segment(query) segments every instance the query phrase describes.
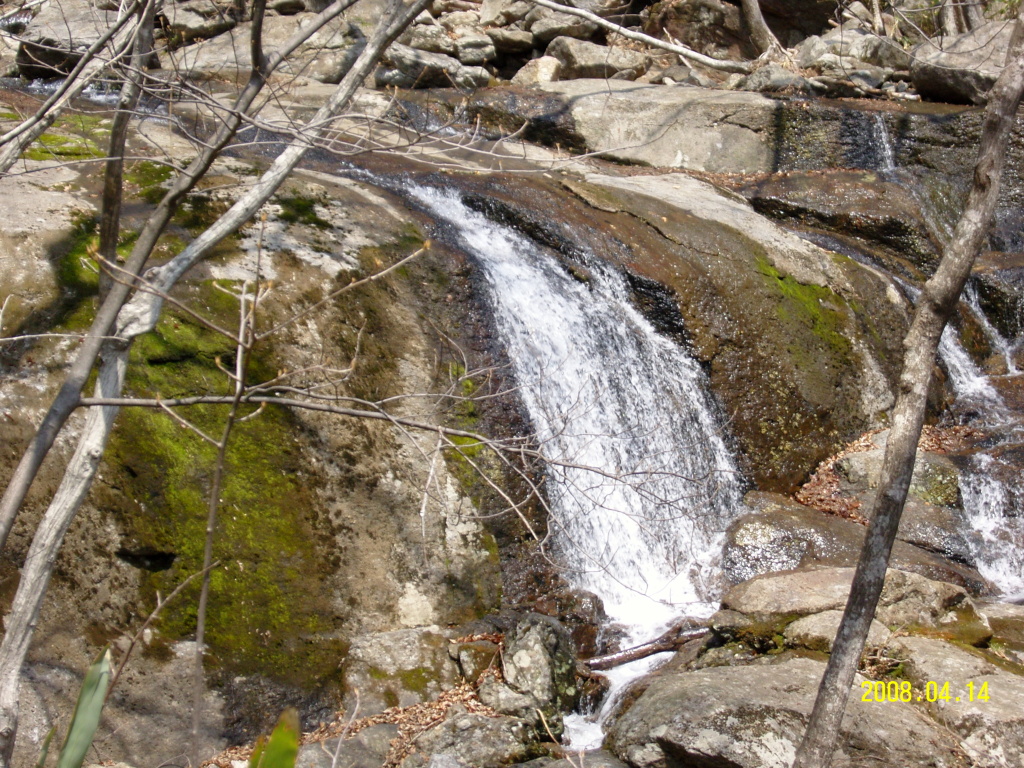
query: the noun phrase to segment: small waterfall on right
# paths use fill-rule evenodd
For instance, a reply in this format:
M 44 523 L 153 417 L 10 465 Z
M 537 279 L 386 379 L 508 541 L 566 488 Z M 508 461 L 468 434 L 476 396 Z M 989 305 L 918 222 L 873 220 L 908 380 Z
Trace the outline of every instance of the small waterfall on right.
M 1024 598 L 1024 485 L 1019 472 L 1024 464 L 1024 427 L 1019 413 L 1014 413 L 999 393 L 991 378 L 980 371 L 956 337 L 955 329 L 947 326 L 940 347 L 940 355 L 946 366 L 957 400 L 958 410 L 971 412 L 971 423 L 991 435 L 982 448 L 966 458 L 966 465 L 961 472 L 961 495 L 966 518 L 973 534 L 968 537 L 979 572 L 996 586 L 1003 595 L 1015 599 Z M 994 328 L 980 307 L 974 286 L 967 285 L 962 304 L 981 326 L 993 350 L 1005 359 L 1009 377 L 1020 376 L 1012 358 L 1017 342 L 1003 338 Z
M 939 354 L 947 370 L 957 401 L 954 408 L 962 413 L 969 413 L 970 423 L 991 435 L 976 452 L 967 457 L 961 471 L 960 489 L 965 515 L 971 531 L 968 537 L 978 571 L 996 586 L 1003 595 L 1015 599 L 1024 598 L 1024 487 L 1019 472 L 1024 463 L 1024 430 L 1020 415 L 1009 408 L 990 377 L 981 371 L 960 343 L 955 328 L 947 325 L 940 343 Z M 1017 344 L 1000 336 L 979 306 L 977 294 L 973 286 L 967 285 L 962 304 L 983 329 L 993 350 L 1005 358 L 1010 376 L 1017 375 L 1012 354 Z

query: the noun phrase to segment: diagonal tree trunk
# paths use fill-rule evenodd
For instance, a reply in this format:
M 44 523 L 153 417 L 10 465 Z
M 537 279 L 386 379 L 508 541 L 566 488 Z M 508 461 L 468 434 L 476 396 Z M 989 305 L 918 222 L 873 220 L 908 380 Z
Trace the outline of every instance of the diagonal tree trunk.
M 927 395 L 941 333 L 951 316 L 994 217 L 1006 151 L 1024 88 L 1024 9 L 1017 19 L 1015 32 L 1005 68 L 989 94 L 973 184 L 963 214 L 934 276 L 924 285 L 904 344 L 905 354 L 897 401 L 870 523 L 845 610 L 802 744 L 792 768 L 829 768 L 847 700 L 883 584 L 889 558 L 908 491 L 925 412 Z
M 32 542 L 12 608 L 5 621 L 6 632 L 0 647 L 0 768 L 10 768 L 18 721 L 18 692 L 20 675 L 55 562 L 65 533 L 91 487 L 118 409 L 110 405 L 92 410 L 80 436 L 76 452 Z M 117 315 L 116 339 L 105 344 L 97 387 L 100 398 L 118 398 L 123 388 L 131 339 L 153 328 L 163 304 L 162 296 L 218 243 L 249 219 L 270 197 L 299 162 L 312 143 L 300 129 L 298 137 L 282 152 L 262 178 L 218 220 L 169 262 L 149 275 L 158 293 L 140 292 Z M 406 7 L 400 0 L 392 0 L 387 24 L 382 23 L 327 102 L 306 124 L 307 135 L 319 134 L 346 105 L 378 61 L 384 50 L 431 1 L 419 0 Z M 254 59 L 254 79 L 264 82 L 267 69 Z M 79 406 L 81 386 L 69 410 Z M 279 63 L 282 55 L 278 52 L 272 62 Z M 313 33 L 308 27 L 302 32 L 306 36 Z M 213 162 L 213 154 L 203 171 Z

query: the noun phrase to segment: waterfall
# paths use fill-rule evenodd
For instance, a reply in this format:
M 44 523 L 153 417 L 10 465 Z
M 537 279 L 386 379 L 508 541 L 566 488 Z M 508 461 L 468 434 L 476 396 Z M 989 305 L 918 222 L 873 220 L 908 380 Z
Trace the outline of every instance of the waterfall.
M 965 288 L 964 295 L 964 303 L 972 315 L 976 319 L 993 349 L 1003 357 L 1007 367 L 1007 374 L 1014 375 L 1020 373 L 1014 360 L 1014 356 L 1017 350 L 1019 339 L 1010 340 L 1001 335 L 989 320 L 982 309 L 976 287 L 972 283 L 968 283 Z
M 628 645 L 654 638 L 681 616 L 707 616 L 717 608 L 719 559 L 725 527 L 742 511 L 742 481 L 724 440 L 703 372 L 678 344 L 660 335 L 632 304 L 627 283 L 619 272 L 591 254 L 582 253 L 588 275 L 585 281 L 571 275 L 558 259 L 517 232 L 467 208 L 456 193 L 412 186 L 409 192 L 450 228 L 484 273 L 495 318 L 536 436 L 549 460 L 546 485 L 555 550 L 575 586 L 594 592 L 602 599 L 610 619 L 624 629 Z M 566 720 L 573 746 L 581 748 L 600 744 L 600 726 L 577 715 Z M 612 681 L 620 687 L 652 666 L 649 661 L 618 670 Z
M 874 136 L 877 141 L 878 151 L 880 157 L 879 170 L 886 174 L 893 174 L 896 170 L 895 153 L 890 135 L 882 113 L 878 112 L 872 113 L 873 125 L 873 132 Z

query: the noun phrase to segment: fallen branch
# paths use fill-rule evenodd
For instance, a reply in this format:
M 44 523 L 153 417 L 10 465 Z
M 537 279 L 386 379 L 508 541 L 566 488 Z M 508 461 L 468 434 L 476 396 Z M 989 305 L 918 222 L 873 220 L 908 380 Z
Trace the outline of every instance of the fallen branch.
M 580 17 L 626 38 L 669 51 L 706 67 L 722 71 L 750 74 L 754 68 L 746 62 L 725 61 L 704 55 L 684 46 L 663 41 L 649 35 L 631 30 L 611 22 L 588 11 L 559 4 L 550 0 L 531 0 L 535 4 L 562 13 Z
M 635 647 L 585 660 L 578 662 L 588 671 L 601 671 L 606 670 L 660 653 L 677 650 L 685 644 L 693 640 L 702 638 L 710 633 L 710 629 L 703 627 L 684 629 L 674 627 L 664 634 L 653 640 Z

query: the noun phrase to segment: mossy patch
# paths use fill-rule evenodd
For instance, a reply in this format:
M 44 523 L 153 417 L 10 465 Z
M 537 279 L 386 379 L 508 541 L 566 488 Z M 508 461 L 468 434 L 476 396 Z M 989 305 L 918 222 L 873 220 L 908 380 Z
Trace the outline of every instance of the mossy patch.
M 127 164 L 124 171 L 124 180 L 134 188 L 134 194 L 149 204 L 156 205 L 165 194 L 164 184 L 174 175 L 174 169 L 169 165 L 146 160 L 142 160 Z
M 296 195 L 294 196 L 279 196 L 275 199 L 282 209 L 277 218 L 282 221 L 293 224 L 303 224 L 323 229 L 331 228 L 331 223 L 320 216 L 316 211 L 319 201 L 311 197 Z
M 789 275 L 783 275 L 764 256 L 757 256 L 756 270 L 766 277 L 766 282 L 781 294 L 782 300 L 777 307 L 777 313 L 780 320 L 787 324 L 799 324 L 810 330 L 835 357 L 847 359 L 851 352 L 850 342 L 844 333 L 846 318 L 840 307 L 846 303 L 833 291 L 827 287 L 802 284 Z M 789 348 L 796 363 L 802 367 L 818 365 L 821 361 L 811 351 L 791 344 Z
M 211 663 L 233 674 L 259 673 L 288 682 L 305 685 L 338 669 L 338 655 L 331 652 L 333 628 L 319 583 L 319 552 L 306 515 L 312 504 L 299 453 L 297 427 L 285 411 L 268 407 L 258 417 L 235 426 L 230 439 L 213 553 L 222 564 L 212 572 L 207 634 Z M 202 566 L 208 490 L 214 470 L 216 448 L 160 411 L 128 408 L 121 415 L 107 458 L 116 476 L 115 491 L 99 501 L 119 517 L 130 547 L 175 553 L 172 567 L 144 575 L 144 597 L 151 603 L 157 591 L 164 595 Z M 216 361 L 229 366 L 235 350 L 231 340 L 197 323 L 182 312 L 171 308 L 153 331 L 134 345 L 126 390 L 137 396 L 227 393 L 228 384 Z M 195 632 L 198 579 L 164 611 L 159 627 L 167 639 L 191 638 Z M 237 311 L 237 302 L 208 283 L 195 288 L 188 300 L 218 324 L 228 327 Z M 178 412 L 206 434 L 220 436 L 227 411 L 221 406 L 195 406 Z M 273 357 L 257 351 L 248 371 L 254 381 L 273 375 Z
M 54 160 L 65 162 L 101 158 L 105 156 L 105 152 L 101 150 L 95 141 L 84 136 L 59 134 L 47 132 L 41 135 L 21 156 L 26 159 L 39 161 Z

